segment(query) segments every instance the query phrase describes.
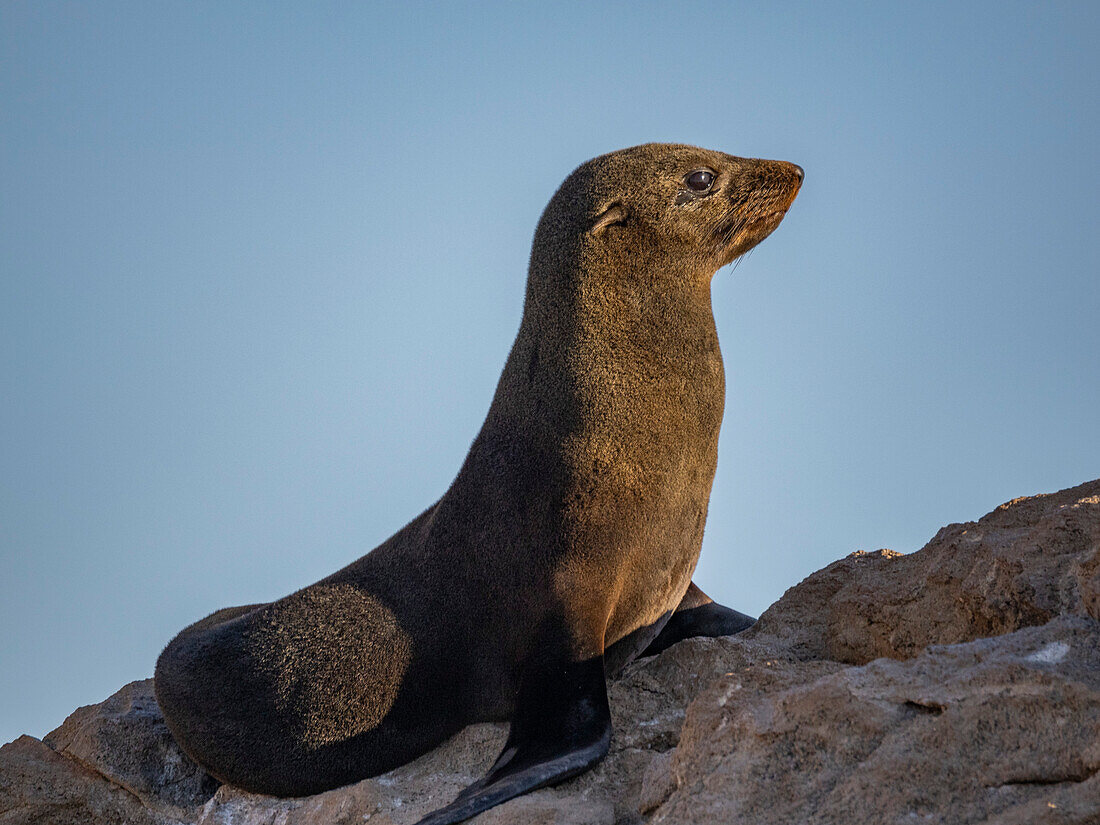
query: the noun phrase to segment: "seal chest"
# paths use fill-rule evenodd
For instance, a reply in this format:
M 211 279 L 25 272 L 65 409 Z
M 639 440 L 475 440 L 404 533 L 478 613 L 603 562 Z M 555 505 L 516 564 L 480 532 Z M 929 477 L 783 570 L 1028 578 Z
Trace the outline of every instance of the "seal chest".
M 470 722 L 506 718 L 512 722 L 507 745 L 489 774 L 423 823 L 458 822 L 502 801 L 585 770 L 606 754 L 611 733 L 604 674 L 684 637 L 737 632 L 753 620 L 712 602 L 690 582 L 702 541 L 724 402 L 723 366 L 709 298 L 712 274 L 774 232 L 801 185 L 802 169 L 779 161 L 751 160 L 683 145 L 648 144 L 601 156 L 575 169 L 552 198 L 535 230 L 522 323 L 486 418 L 454 482 L 440 500 L 373 551 L 322 581 L 273 603 L 224 610 L 180 632 L 157 661 L 156 691 L 169 726 L 184 750 L 217 777 L 251 791 L 290 796 L 312 793 L 385 771 L 416 757 Z

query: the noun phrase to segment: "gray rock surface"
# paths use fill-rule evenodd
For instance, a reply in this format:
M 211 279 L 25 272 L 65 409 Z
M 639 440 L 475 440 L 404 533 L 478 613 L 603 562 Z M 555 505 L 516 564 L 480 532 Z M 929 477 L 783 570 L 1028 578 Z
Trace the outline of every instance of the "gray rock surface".
M 762 689 L 752 666 L 721 677 L 692 703 L 666 774 L 652 776 L 643 796 L 654 809 L 652 823 L 775 822 L 820 823 L 897 822 L 973 823 L 990 822 L 1100 822 L 1100 623 L 1087 617 L 1061 616 L 1039 627 L 966 643 L 934 647 L 904 662 L 885 658 L 818 677 L 786 671 L 779 689 Z
M 44 738 L 44 743 L 58 753 L 69 757 L 128 791 L 151 809 L 180 820 L 193 819 L 205 801 L 217 791 L 218 783 L 182 753 L 169 733 L 153 695 L 152 679 L 130 683 L 99 705 L 82 707 L 70 715 L 62 725 Z
M 944 527 L 926 547 L 910 556 L 885 551 L 852 554 L 792 587 L 749 632 L 730 638 L 689 640 L 631 666 L 610 688 L 615 730 L 611 753 L 596 769 L 569 782 L 513 800 L 476 818 L 477 823 L 741 823 L 1100 823 L 1100 480 L 1056 494 L 1013 500 L 976 522 Z M 506 737 L 506 725 L 474 725 L 424 757 L 387 774 L 315 796 L 290 800 L 253 795 L 218 784 L 182 754 L 167 732 L 148 681 L 133 682 L 99 705 L 80 708 L 42 741 L 26 736 L 0 748 L 0 825 L 31 823 L 200 823 L 204 825 L 298 825 L 354 823 L 405 825 L 444 803 L 488 768 Z

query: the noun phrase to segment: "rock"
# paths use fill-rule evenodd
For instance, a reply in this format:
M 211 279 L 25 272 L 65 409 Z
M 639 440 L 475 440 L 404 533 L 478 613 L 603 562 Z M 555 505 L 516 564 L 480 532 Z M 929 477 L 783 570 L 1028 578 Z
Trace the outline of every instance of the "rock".
M 722 821 L 769 823 L 930 822 L 971 823 L 1002 821 L 1039 822 L 1047 811 L 1077 811 L 1077 822 L 1100 822 L 1100 623 L 1087 617 L 1061 616 L 1043 626 L 963 644 L 934 647 L 906 661 L 883 659 L 818 677 L 793 671 L 783 686 L 767 692 L 746 688 L 748 669 L 718 678 L 689 708 L 679 745 L 670 759 L 671 795 L 653 814 L 649 822 L 686 824 Z
M 54 751 L 42 742 L 30 736 L 23 736 L 0 748 L 0 824 L 5 825 L 72 825 L 76 823 L 94 823 L 98 825 L 168 825 L 172 820 L 145 807 L 140 800 L 106 777 Z
M 945 527 L 918 553 L 856 553 L 825 568 L 791 589 L 749 631 L 733 638 L 688 640 L 632 665 L 609 686 L 615 732 L 610 754 L 595 769 L 565 783 L 512 800 L 477 817 L 475 822 L 581 825 L 739 821 L 749 823 L 1100 823 L 1100 485 L 1099 481 L 1051 495 L 1014 500 L 976 522 Z M 256 796 L 216 782 L 185 756 L 170 737 L 147 681 L 132 683 L 99 705 L 79 709 L 42 742 L 26 736 L 0 749 L 0 825 L 35 823 L 238 825 L 408 825 L 446 802 L 486 771 L 506 739 L 506 725 L 473 725 L 427 755 L 387 774 L 303 799 Z
M 217 789 L 218 783 L 182 753 L 167 728 L 153 695 L 153 683 L 150 679 L 130 683 L 101 704 L 79 708 L 42 741 L 55 751 L 72 758 L 113 781 L 133 794 L 152 809 L 181 820 L 192 818 Z
M 909 556 L 882 549 L 875 553 L 855 553 L 826 567 L 787 592 L 745 635 L 787 649 L 798 658 L 825 658 L 859 665 L 878 657 L 909 658 L 931 644 L 951 644 L 1005 633 L 1046 622 L 1060 614 L 1078 614 L 1100 619 L 1100 480 L 1053 494 L 1016 499 L 1001 506 L 978 521 L 945 526 L 923 549 Z

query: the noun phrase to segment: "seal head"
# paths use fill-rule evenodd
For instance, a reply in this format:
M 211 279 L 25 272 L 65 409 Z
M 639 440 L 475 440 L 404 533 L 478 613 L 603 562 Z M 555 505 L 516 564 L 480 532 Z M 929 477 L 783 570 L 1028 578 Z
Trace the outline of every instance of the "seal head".
M 535 239 L 532 275 L 541 270 L 540 255 L 552 250 L 560 252 L 564 239 L 600 236 L 607 227 L 618 227 L 614 243 L 601 245 L 612 267 L 593 260 L 586 269 L 617 271 L 633 269 L 641 261 L 705 279 L 762 241 L 779 225 L 798 192 L 804 175 L 800 167 L 786 162 L 743 158 L 683 145 L 646 144 L 595 158 L 580 166 L 565 180 L 545 211 Z

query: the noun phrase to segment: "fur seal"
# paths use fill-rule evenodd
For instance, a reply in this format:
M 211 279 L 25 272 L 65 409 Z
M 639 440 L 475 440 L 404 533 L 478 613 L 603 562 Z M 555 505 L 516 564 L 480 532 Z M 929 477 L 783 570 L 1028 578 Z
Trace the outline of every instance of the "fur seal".
M 689 636 L 729 634 L 747 627 L 753 619 L 712 602 L 690 582 L 701 546 L 724 406 L 724 373 L 711 306 L 710 281 L 715 272 L 760 242 L 778 226 L 801 186 L 802 169 L 787 162 L 741 158 L 684 145 L 648 144 L 604 155 L 579 166 L 563 183 L 544 211 L 534 236 L 522 322 L 485 421 L 453 483 L 444 496 L 377 548 L 333 575 L 272 603 L 224 609 L 185 629 L 170 642 L 157 661 L 154 689 L 169 728 L 185 752 L 217 778 L 249 791 L 289 797 L 316 793 L 392 769 L 415 758 L 474 721 L 511 720 L 508 743 L 487 775 L 422 822 L 431 825 L 460 822 L 507 799 L 582 772 L 606 755 L 612 734 L 605 679 L 635 658 Z

